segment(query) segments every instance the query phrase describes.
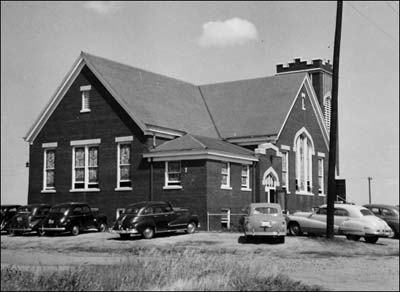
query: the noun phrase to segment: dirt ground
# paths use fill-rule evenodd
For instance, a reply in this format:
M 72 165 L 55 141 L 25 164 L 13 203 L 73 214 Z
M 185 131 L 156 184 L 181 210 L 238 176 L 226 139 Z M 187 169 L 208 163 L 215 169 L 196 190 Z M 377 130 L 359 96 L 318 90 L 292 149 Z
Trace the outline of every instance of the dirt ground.
M 129 259 L 134 248 L 151 247 L 162 249 L 169 249 L 182 247 L 212 251 L 223 254 L 227 253 L 240 260 L 263 262 L 263 266 L 274 274 L 281 273 L 286 274 L 292 279 L 301 281 L 306 284 L 319 285 L 329 290 L 348 291 L 399 291 L 399 239 L 381 239 L 375 244 L 369 244 L 362 241 L 356 242 L 349 241 L 338 235 L 332 242 L 322 238 L 296 237 L 287 236 L 285 244 L 275 244 L 265 241 L 245 242 L 241 233 L 214 233 L 200 232 L 190 235 L 185 234 L 175 235 L 159 236 L 151 240 L 136 238 L 125 240 L 120 239 L 118 235 L 107 233 L 95 233 L 81 234 L 75 237 L 67 235 L 63 236 L 41 237 L 31 235 L 14 237 L 6 235 L 1 235 L 1 268 L 11 265 L 23 268 L 38 268 L 59 269 L 82 265 L 95 264 L 109 265 L 123 262 Z

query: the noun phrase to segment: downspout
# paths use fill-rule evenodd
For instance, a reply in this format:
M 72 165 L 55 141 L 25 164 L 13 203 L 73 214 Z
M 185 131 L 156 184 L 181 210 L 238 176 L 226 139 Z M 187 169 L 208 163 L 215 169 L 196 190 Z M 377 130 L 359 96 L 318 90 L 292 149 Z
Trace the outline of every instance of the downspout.
M 256 202 L 255 198 L 256 200 L 256 194 L 255 196 L 256 188 L 256 163 L 258 162 L 253 162 L 252 167 L 252 177 L 253 175 L 252 184 L 252 203 L 255 203 Z
M 153 158 L 150 158 L 150 196 L 149 200 L 152 201 L 153 201 L 153 196 L 154 198 L 153 193 Z

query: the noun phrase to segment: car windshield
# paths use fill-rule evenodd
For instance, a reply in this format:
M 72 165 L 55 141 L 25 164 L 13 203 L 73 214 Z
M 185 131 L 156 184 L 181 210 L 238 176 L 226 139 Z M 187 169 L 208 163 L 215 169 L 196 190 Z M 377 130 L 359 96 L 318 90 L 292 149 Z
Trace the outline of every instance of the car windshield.
M 69 211 L 68 207 L 53 207 L 50 209 L 50 213 L 53 214 L 62 214 L 67 215 L 68 213 L 68 209 Z
M 374 216 L 374 214 L 368 209 L 361 209 L 360 211 L 363 216 Z
M 29 207 L 27 206 L 23 206 L 25 207 L 20 207 L 17 212 L 18 213 L 34 213 L 36 210 L 36 208 Z
M 278 212 L 279 211 L 275 208 L 269 207 L 257 207 L 255 208 L 254 208 L 252 213 L 254 214 L 252 215 L 261 214 L 277 214 Z
M 132 214 L 134 215 L 138 214 L 141 209 L 142 209 L 143 205 L 142 204 L 138 204 L 136 205 L 132 205 L 127 208 L 124 213 L 128 214 Z

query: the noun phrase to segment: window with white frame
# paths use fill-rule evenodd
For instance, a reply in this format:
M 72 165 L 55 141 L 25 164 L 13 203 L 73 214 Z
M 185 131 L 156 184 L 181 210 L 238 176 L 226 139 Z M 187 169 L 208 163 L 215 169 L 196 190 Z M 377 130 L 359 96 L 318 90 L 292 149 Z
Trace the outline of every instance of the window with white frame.
M 165 187 L 180 187 L 181 185 L 181 161 L 166 161 L 165 164 Z
M 241 188 L 246 190 L 250 189 L 250 169 L 249 165 L 242 165 L 241 180 Z
M 319 188 L 318 190 L 319 194 L 324 194 L 324 158 L 320 157 L 318 159 L 318 184 Z
M 230 163 L 228 162 L 222 162 L 221 171 L 221 188 L 230 188 Z
M 82 93 L 82 98 L 81 103 L 82 107 L 81 108 L 81 112 L 90 112 L 90 97 L 91 85 L 87 85 L 85 86 L 81 86 L 80 89 Z
M 289 169 L 288 162 L 289 164 L 288 158 L 288 154 L 290 154 L 286 151 L 283 151 L 282 154 L 282 188 L 285 188 L 288 192 L 288 180 L 289 176 L 288 169 Z
M 52 149 L 44 149 L 44 172 L 43 185 L 43 189 L 44 191 L 55 190 L 55 148 L 50 148 Z
M 312 159 L 313 147 L 311 141 L 304 133 L 296 138 L 296 145 L 296 191 L 305 192 L 311 193 L 312 189 Z
M 77 146 L 73 148 L 73 181 L 72 190 L 99 189 L 98 168 L 98 145 L 85 146 Z
M 305 93 L 301 93 L 302 103 L 302 110 L 306 110 L 305 105 L 305 97 L 306 97 Z
M 132 186 L 131 173 L 131 142 L 126 142 L 124 143 L 119 143 L 118 146 L 118 155 L 117 153 L 118 158 L 117 181 L 117 187 L 120 188 L 131 188 Z

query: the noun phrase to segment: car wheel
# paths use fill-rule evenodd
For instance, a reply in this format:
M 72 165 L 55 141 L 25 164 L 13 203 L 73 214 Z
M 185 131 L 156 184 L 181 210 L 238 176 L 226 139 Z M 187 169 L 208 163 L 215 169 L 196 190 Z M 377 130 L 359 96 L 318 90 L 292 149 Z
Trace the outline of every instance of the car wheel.
M 190 222 L 187 226 L 187 233 L 189 234 L 191 234 L 195 233 L 196 229 L 197 226 L 195 222 L 191 221 L 193 222 Z
M 120 238 L 122 239 L 126 239 L 130 238 L 130 234 L 120 234 Z
M 77 236 L 79 233 L 80 232 L 79 227 L 78 225 L 74 225 L 71 230 L 71 234 L 74 236 Z
M 300 226 L 297 222 L 292 222 L 291 223 L 290 222 L 288 227 L 289 231 L 289 234 L 293 236 L 298 236 L 302 235 L 302 232 Z
M 365 237 L 365 241 L 368 243 L 373 243 L 373 244 L 377 242 L 379 238 L 380 237 L 374 236 L 370 236 L 372 237 Z
M 151 227 L 147 227 L 143 230 L 142 234 L 145 239 L 149 239 L 153 238 L 154 234 L 154 229 Z
M 355 241 L 359 241 L 361 237 L 357 235 L 346 235 L 346 238 L 349 240 Z
M 107 228 L 107 225 L 105 223 L 101 223 L 98 229 L 99 232 L 105 232 Z
M 42 229 L 40 228 L 37 230 L 38 236 L 45 236 L 46 234 L 46 232 Z

